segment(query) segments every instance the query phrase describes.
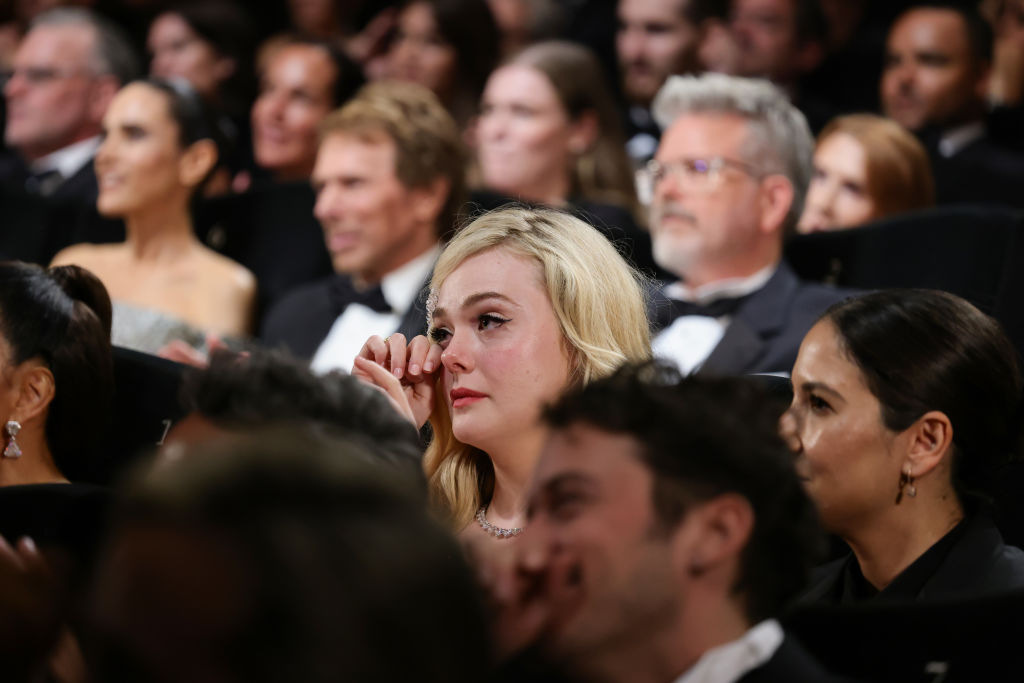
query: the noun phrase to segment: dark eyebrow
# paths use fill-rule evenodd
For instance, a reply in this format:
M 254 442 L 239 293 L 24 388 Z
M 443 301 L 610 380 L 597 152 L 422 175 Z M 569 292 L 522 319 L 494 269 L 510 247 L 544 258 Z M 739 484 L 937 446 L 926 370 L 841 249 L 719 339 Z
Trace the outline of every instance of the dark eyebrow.
M 513 306 L 518 306 L 513 300 L 506 296 L 497 292 L 487 291 L 473 294 L 465 298 L 459 308 L 463 309 L 467 308 L 482 301 L 490 299 L 497 299 L 505 302 Z M 432 318 L 444 317 L 448 312 L 442 307 L 436 307 L 433 312 Z
M 841 401 L 845 402 L 844 398 L 841 394 L 824 383 L 811 381 L 812 382 L 805 382 L 800 385 L 801 390 L 806 393 L 811 392 L 815 392 L 826 393 Z
M 548 495 L 560 488 L 574 484 L 586 486 L 593 486 L 593 482 L 592 478 L 583 473 L 579 472 L 569 471 L 557 475 L 547 480 L 540 484 L 530 497 L 527 512 L 527 518 L 532 517 L 536 512 L 538 500 L 542 497 Z

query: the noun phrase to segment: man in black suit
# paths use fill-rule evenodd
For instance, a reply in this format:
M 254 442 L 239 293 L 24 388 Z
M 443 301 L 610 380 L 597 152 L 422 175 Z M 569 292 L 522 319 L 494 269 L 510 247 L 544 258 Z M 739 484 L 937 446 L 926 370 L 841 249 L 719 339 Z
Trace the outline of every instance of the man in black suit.
M 992 29 L 975 9 L 957 4 L 936 2 L 916 5 L 899 16 L 889 32 L 880 93 L 885 114 L 921 137 L 931 157 L 938 203 L 990 202 L 1024 207 L 1024 195 L 1019 191 L 1020 179 L 1024 174 L 1024 157 L 993 143 L 986 129 L 987 93 L 993 50 Z
M 423 333 L 426 327 L 425 290 L 444 235 L 452 229 L 464 196 L 464 155 L 457 126 L 436 97 L 425 89 L 411 84 L 381 83 L 365 87 L 352 101 L 327 117 L 321 127 L 321 141 L 312 178 L 317 194 L 315 213 L 321 224 L 336 274 L 284 296 L 267 314 L 260 336 L 266 345 L 283 345 L 300 357 L 310 358 L 313 370 L 349 369 L 362 344 L 372 335 L 384 336 L 398 331 L 408 337 Z
M 805 583 L 822 542 L 814 508 L 803 489 L 777 428 L 777 410 L 752 378 L 685 378 L 667 367 L 645 366 L 624 369 L 560 399 L 544 416 L 552 431 L 534 474 L 526 532 L 515 549 L 514 571 L 497 569 L 494 581 L 498 645 L 512 649 L 532 643 L 578 680 L 665 683 L 694 680 L 709 683 L 784 681 L 791 683 L 832 680 L 796 642 L 786 636 L 774 617 Z
M 655 152 L 661 131 L 651 115 L 650 106 L 659 89 L 670 75 L 693 73 L 702 70 L 698 54 L 709 23 L 717 17 L 719 3 L 708 0 L 619 0 L 616 9 L 619 24 L 616 36 L 616 51 L 621 77 L 621 89 L 628 103 L 625 119 L 628 139 L 627 153 L 638 164 L 648 161 Z
M 803 283 L 781 259 L 783 237 L 799 217 L 811 171 L 812 141 L 805 118 L 774 85 L 761 81 L 711 74 L 700 77 L 670 77 L 654 103 L 655 114 L 665 129 L 655 160 L 645 170 L 652 196 L 651 229 L 655 261 L 679 279 L 659 289 L 652 307 L 655 354 L 675 361 L 684 372 L 748 373 L 753 372 L 789 373 L 804 335 L 823 310 L 846 295 L 831 288 Z
M 0 202 L 6 209 L 0 237 L 0 257 L 47 263 L 59 249 L 77 241 L 123 238 L 121 221 L 101 219 L 95 209 L 98 188 L 92 160 L 100 144 L 101 121 L 110 101 L 120 86 L 138 73 L 137 60 L 128 41 L 116 27 L 86 9 L 60 8 L 38 15 L 18 47 L 10 77 L 3 88 L 7 118 L 3 136 L 8 149 L 0 153 Z
M 11 76 L 4 87 L 7 109 L 5 144 L 17 153 L 0 162 L 3 183 L 23 186 L 28 192 L 57 199 L 71 199 L 90 205 L 95 203 L 98 188 L 91 161 L 100 143 L 101 122 L 110 101 L 122 84 L 137 75 L 138 65 L 130 45 L 118 29 L 105 20 L 84 9 L 59 8 L 45 13 L 36 18 L 17 51 Z

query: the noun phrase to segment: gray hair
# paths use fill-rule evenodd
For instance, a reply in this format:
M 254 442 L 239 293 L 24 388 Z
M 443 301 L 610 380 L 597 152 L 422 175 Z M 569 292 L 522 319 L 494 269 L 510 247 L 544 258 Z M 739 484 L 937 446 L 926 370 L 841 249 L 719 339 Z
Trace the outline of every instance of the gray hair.
M 93 32 L 93 44 L 90 59 L 90 68 L 94 76 L 113 76 L 121 86 L 141 75 L 140 62 L 129 40 L 121 29 L 106 19 L 87 9 L 75 7 L 58 7 L 40 14 L 32 21 L 30 28 L 66 26 L 73 27 L 86 27 Z
M 748 121 L 748 134 L 743 153 L 745 161 L 771 173 L 778 173 L 786 177 L 793 187 L 794 197 L 786 218 L 786 230 L 794 226 L 802 211 L 808 185 L 811 179 L 814 142 L 804 115 L 792 105 L 784 93 L 766 80 L 743 78 L 718 74 L 707 74 L 700 76 L 671 76 L 658 93 L 652 105 L 655 120 L 665 130 L 679 117 L 686 114 L 719 114 L 740 116 Z

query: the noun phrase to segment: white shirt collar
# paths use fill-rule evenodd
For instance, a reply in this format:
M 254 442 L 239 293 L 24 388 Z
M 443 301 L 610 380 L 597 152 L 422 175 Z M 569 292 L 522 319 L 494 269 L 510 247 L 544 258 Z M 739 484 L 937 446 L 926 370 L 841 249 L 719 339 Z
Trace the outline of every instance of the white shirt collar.
M 761 622 L 750 629 L 740 638 L 707 651 L 701 657 L 689 670 L 676 679 L 673 683 L 734 683 L 749 672 L 770 660 L 782 643 L 784 636 L 782 628 L 776 620 L 770 619 Z
M 380 284 L 385 298 L 389 305 L 396 311 L 406 311 L 412 305 L 430 274 L 441 250 L 439 245 L 436 245 L 397 269 L 384 276 Z
M 949 130 L 943 134 L 938 144 L 938 148 L 940 155 L 946 158 L 951 157 L 968 145 L 985 134 L 985 124 L 981 121 L 976 121 Z
M 61 178 L 66 179 L 71 177 L 87 164 L 95 155 L 101 143 L 101 139 L 98 135 L 77 142 L 55 151 L 31 163 L 31 170 L 36 173 L 52 170 L 58 171 Z
M 745 296 L 763 287 L 779 267 L 777 263 L 768 266 L 746 277 L 732 278 L 712 282 L 696 288 L 690 288 L 681 281 L 670 283 L 665 289 L 665 294 L 670 298 L 702 304 L 706 304 L 721 298 Z

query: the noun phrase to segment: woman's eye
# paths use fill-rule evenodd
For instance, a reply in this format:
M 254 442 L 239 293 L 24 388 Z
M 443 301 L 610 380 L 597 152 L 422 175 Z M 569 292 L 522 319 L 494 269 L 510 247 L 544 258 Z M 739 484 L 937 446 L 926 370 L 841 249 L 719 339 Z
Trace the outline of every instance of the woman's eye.
M 435 328 L 429 331 L 430 340 L 439 345 L 443 345 L 447 341 L 450 336 L 450 332 L 443 328 Z
M 808 398 L 808 402 L 812 409 L 816 411 L 824 411 L 830 409 L 831 407 L 829 403 L 821 397 L 811 393 Z
M 478 329 L 484 330 L 500 326 L 502 324 L 508 322 L 508 320 L 492 314 L 485 314 L 478 317 Z

